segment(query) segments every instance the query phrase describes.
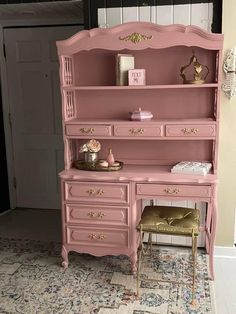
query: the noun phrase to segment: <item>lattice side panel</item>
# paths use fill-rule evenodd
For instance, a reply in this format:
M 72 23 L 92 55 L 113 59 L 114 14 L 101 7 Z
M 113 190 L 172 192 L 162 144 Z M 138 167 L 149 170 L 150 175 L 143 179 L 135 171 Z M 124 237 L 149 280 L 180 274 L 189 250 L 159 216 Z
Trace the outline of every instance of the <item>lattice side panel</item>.
M 65 140 L 65 146 L 64 155 L 65 167 L 66 169 L 70 169 L 72 166 L 73 162 L 77 159 L 78 159 L 76 140 L 71 140 L 71 139 L 69 140 Z
M 62 60 L 63 66 L 62 75 L 63 81 L 63 85 L 66 86 L 72 86 L 74 84 L 73 79 L 73 61 L 72 57 L 66 56 L 64 56 Z
M 76 113 L 75 98 L 74 91 L 64 91 L 64 120 L 66 121 L 71 120 L 75 118 L 76 118 Z

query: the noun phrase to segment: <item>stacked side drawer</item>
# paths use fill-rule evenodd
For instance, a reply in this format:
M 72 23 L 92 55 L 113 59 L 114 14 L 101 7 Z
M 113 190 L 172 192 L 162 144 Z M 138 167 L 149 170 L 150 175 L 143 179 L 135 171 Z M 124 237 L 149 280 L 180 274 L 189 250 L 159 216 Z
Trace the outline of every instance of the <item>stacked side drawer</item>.
M 76 245 L 116 247 L 128 247 L 129 243 L 129 185 L 125 183 L 93 183 L 73 181 L 68 181 L 64 182 L 65 200 L 64 216 L 66 232 L 67 244 Z

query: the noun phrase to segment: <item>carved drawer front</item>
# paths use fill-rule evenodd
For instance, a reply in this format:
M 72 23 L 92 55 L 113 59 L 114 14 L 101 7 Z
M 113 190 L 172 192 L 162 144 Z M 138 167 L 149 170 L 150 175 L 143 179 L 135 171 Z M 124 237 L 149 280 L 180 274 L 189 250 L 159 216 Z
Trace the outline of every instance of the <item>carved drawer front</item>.
M 66 135 L 71 136 L 79 136 L 83 137 L 87 136 L 91 137 L 92 136 L 111 136 L 112 134 L 112 129 L 111 125 L 82 125 L 75 124 L 73 125 L 66 125 Z
M 138 123 L 140 124 L 136 124 L 130 123 L 131 124 L 123 125 L 115 125 L 114 128 L 114 136 L 127 137 L 159 137 L 163 136 L 163 127 L 162 125 L 156 126 L 149 125 L 145 124 L 145 125 Z
M 75 202 L 81 201 L 101 203 L 116 203 L 127 204 L 129 201 L 129 193 L 128 184 L 118 183 L 99 183 L 79 182 L 69 181 L 65 183 L 65 197 L 66 201 L 77 201 Z
M 175 185 L 143 184 L 137 184 L 137 194 L 141 195 L 166 196 L 178 197 L 182 196 L 191 197 L 210 197 L 211 193 L 211 190 L 209 186 L 204 186 L 182 185 Z
M 80 227 L 78 228 L 74 227 L 68 227 L 66 228 L 67 240 L 68 244 L 80 244 L 88 246 L 101 246 L 124 247 L 128 247 L 128 231 L 126 230 L 115 230 L 103 228 L 102 229 L 96 228 L 90 228 Z
M 215 125 L 167 125 L 166 128 L 166 136 L 173 137 L 214 137 L 215 135 Z
M 109 206 L 89 205 L 79 205 L 66 205 L 66 223 L 73 223 L 98 224 L 105 224 L 121 226 L 128 226 L 128 207 L 117 207 L 119 206 L 113 207 Z

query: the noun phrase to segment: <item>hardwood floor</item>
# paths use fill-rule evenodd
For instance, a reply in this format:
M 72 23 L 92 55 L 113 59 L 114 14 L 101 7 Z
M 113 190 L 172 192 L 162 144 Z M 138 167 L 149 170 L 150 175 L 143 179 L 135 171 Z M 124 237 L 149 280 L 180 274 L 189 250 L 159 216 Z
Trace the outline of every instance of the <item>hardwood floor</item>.
M 0 237 L 7 237 L 28 239 L 46 241 L 60 241 L 61 237 L 60 214 L 60 210 L 30 209 L 17 209 L 13 211 L 9 211 L 4 215 L 0 215 Z M 236 256 L 233 257 L 215 257 L 215 291 L 217 314 L 236 314 Z

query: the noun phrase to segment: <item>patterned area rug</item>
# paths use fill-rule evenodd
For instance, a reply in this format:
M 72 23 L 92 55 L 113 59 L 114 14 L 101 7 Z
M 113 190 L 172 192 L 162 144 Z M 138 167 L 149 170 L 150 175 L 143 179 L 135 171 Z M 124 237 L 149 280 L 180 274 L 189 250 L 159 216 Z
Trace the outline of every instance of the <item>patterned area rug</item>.
M 210 283 L 207 278 L 206 256 L 201 250 L 198 254 L 198 261 L 196 291 L 196 304 L 191 306 L 191 287 L 174 283 L 158 282 L 146 279 L 158 279 L 182 281 L 186 283 L 191 282 L 191 268 L 189 262 L 189 250 L 184 249 L 154 248 L 153 257 L 145 257 L 142 268 L 141 295 L 140 299 L 135 296 L 136 282 L 135 278 L 129 274 L 130 266 L 128 257 L 123 256 L 115 257 L 107 256 L 98 258 L 85 254 L 70 253 L 69 260 L 69 267 L 66 271 L 60 265 L 61 261 L 60 254 L 60 244 L 14 239 L 0 239 L 0 314 L 16 313 L 29 314 L 33 313 L 48 314 L 73 314 L 90 314 L 94 313 L 103 314 L 196 314 L 214 313 L 211 297 Z

